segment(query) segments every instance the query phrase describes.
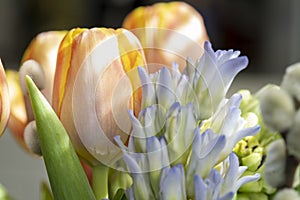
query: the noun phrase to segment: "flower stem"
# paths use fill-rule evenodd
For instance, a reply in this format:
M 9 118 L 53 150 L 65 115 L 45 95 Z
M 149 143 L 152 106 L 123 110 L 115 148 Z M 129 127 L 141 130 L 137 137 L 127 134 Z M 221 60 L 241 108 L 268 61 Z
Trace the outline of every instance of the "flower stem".
M 105 165 L 101 163 L 98 165 L 93 167 L 93 190 L 97 200 L 108 199 L 108 174 L 109 168 Z

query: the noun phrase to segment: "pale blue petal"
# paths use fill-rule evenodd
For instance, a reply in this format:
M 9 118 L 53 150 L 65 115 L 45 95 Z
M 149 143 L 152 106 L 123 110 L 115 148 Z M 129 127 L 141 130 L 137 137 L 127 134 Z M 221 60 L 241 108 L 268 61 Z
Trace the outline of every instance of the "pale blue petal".
M 181 73 L 179 69 L 179 65 L 175 62 L 173 62 L 172 65 L 172 70 L 171 68 L 173 84 L 176 85 L 179 80 L 181 77 Z
M 163 200 L 177 200 L 175 199 L 181 200 L 186 199 L 186 197 L 185 178 L 183 165 L 177 165 L 169 169 L 167 175 L 165 175 L 161 181 L 160 195 L 160 199 Z
M 152 81 L 148 75 L 144 68 L 140 67 L 138 67 L 138 71 L 142 86 L 142 94 L 143 98 L 142 99 L 142 103 L 141 107 L 144 108 L 149 107 L 147 106 L 151 105 L 155 104 L 156 100 L 155 89 L 154 90 L 154 85 Z
M 258 125 L 256 125 L 256 126 L 248 128 L 243 129 L 233 134 L 229 137 L 227 137 L 227 142 L 222 152 L 220 153 L 219 160 L 220 161 L 224 160 L 232 151 L 232 150 L 237 143 L 242 139 L 248 136 L 252 136 L 256 134 L 260 130 L 260 126 Z
M 158 77 L 156 83 L 156 93 L 159 106 L 160 105 L 167 109 L 176 101 L 176 99 L 173 82 L 171 76 L 170 72 L 169 72 L 168 68 L 164 67 L 159 72 Z
M 195 196 L 195 200 L 206 200 L 207 194 L 207 187 L 203 180 L 202 179 L 197 173 L 194 178 L 194 184 Z
M 132 187 L 135 199 L 154 199 L 154 196 L 152 191 L 150 185 L 148 178 L 145 173 L 148 171 L 143 171 L 146 169 L 141 169 L 139 165 L 133 157 L 133 154 L 131 155 L 124 154 L 124 160 L 126 163 L 129 171 L 133 179 L 133 183 L 131 187 Z M 145 166 L 147 166 L 147 163 L 146 165 L 145 160 L 141 159 L 141 164 Z M 143 156 L 140 154 L 135 154 L 136 157 L 141 156 Z
M 234 192 L 230 192 L 226 194 L 222 197 L 217 200 L 232 200 L 234 196 L 235 193 Z
M 235 184 L 235 188 L 234 188 L 236 192 L 242 185 L 243 185 L 250 182 L 258 181 L 260 179 L 260 175 L 261 174 L 257 173 L 253 175 L 245 176 L 241 177 Z
M 229 60 L 223 63 L 219 68 L 221 75 L 222 73 L 222 77 L 225 87 L 225 91 L 227 92 L 234 78 L 241 70 L 245 69 L 248 64 L 248 59 L 246 56 L 242 56 L 234 59 Z

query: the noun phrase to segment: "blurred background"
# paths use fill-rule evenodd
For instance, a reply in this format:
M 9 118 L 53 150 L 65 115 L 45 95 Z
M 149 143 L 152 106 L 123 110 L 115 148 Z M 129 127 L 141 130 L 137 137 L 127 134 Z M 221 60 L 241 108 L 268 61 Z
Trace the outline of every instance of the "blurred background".
M 231 48 L 240 50 L 249 57 L 250 63 L 247 72 L 252 73 L 283 73 L 287 66 L 300 60 L 300 0 L 221 0 L 187 0 L 192 5 L 203 15 L 208 33 L 215 49 L 218 48 L 226 49 Z M 0 0 L 0 56 L 2 60 L 7 68 L 18 68 L 18 64 L 26 47 L 34 36 L 43 31 L 69 29 L 76 27 L 112 27 L 116 28 L 121 26 L 123 18 L 134 8 L 139 6 L 152 4 L 159 1 L 155 0 L 113 0 L 109 1 L 101 0 L 16 0 Z
M 213 45 L 214 49 L 232 49 L 241 50 L 242 54 L 248 56 L 250 62 L 248 68 L 239 75 L 233 85 L 232 91 L 241 88 L 247 88 L 254 91 L 269 82 L 274 83 L 279 83 L 286 67 L 296 62 L 300 62 L 300 0 L 190 0 L 186 1 L 193 6 L 203 15 L 207 29 L 208 34 Z M 51 30 L 63 30 L 78 27 L 120 27 L 123 19 L 132 9 L 142 5 L 149 5 L 159 1 L 151 0 L 44 0 L 0 0 L 0 57 L 5 67 L 17 69 L 23 53 L 32 38 L 41 32 Z M 16 144 L 8 132 L 0 139 L 0 181 L 9 191 L 15 199 L 39 199 L 39 186 L 42 180 L 47 180 L 44 165 L 42 161 L 27 154 Z

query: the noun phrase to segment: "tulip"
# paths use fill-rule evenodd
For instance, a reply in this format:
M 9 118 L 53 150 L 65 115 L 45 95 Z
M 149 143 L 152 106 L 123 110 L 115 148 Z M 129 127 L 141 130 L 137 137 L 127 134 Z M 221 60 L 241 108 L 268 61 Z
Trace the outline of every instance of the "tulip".
M 66 33 L 66 31 L 50 31 L 48 32 L 44 32 L 39 34 L 33 39 L 24 53 L 21 63 L 23 64 L 26 61 L 30 60 L 34 60 L 39 63 L 42 68 L 43 72 L 45 75 L 45 87 L 42 92 L 51 105 L 52 95 L 53 85 L 56 62 L 57 53 L 59 45 Z
M 27 147 L 24 142 L 24 138 L 23 133 L 27 123 L 27 118 L 25 106 L 25 102 L 23 96 L 19 82 L 19 75 L 17 71 L 11 70 L 7 70 L 6 73 L 7 80 L 9 89 L 11 106 L 10 111 L 10 118 L 8 124 L 8 126 L 13 135 L 20 145 L 26 149 L 27 149 Z
M 10 104 L 9 93 L 6 78 L 5 73 L 1 60 L 0 61 L 0 136 L 2 135 L 5 129 L 9 118 L 10 112 Z
M 53 107 L 67 131 L 74 146 L 80 156 L 91 164 L 96 165 L 102 162 L 110 167 L 121 151 L 112 143 L 114 135 L 121 135 L 122 141 L 126 141 L 131 128 L 129 118 L 127 114 L 127 109 L 140 109 L 139 91 L 134 91 L 138 83 L 137 66 L 145 66 L 144 56 L 138 40 L 132 33 L 123 29 L 116 30 L 103 28 L 94 28 L 92 29 L 74 29 L 69 31 L 59 47 L 53 94 Z
M 56 64 L 56 59 L 58 47 L 62 39 L 66 32 L 64 31 L 51 31 L 38 34 L 31 42 L 25 52 L 21 62 L 22 65 L 20 69 L 20 73 L 12 70 L 7 70 L 7 79 L 9 87 L 10 94 L 11 108 L 10 120 L 8 125 L 12 133 L 20 144 L 23 147 L 27 150 L 30 150 L 27 146 L 24 141 L 24 132 L 25 128 L 29 122 L 33 120 L 33 115 L 27 92 L 27 88 L 25 82 L 25 75 L 35 73 L 35 79 L 39 79 L 42 85 L 43 85 L 42 92 L 50 103 L 52 99 L 52 91 L 54 75 Z M 34 63 L 35 71 L 32 71 L 32 63 Z
M 152 6 L 142 7 L 137 8 L 127 15 L 123 22 L 123 27 L 133 32 L 140 40 L 143 46 L 148 64 L 149 71 L 152 72 L 157 71 L 162 67 L 157 65 L 158 63 L 164 66 L 170 67 L 172 62 L 177 62 L 181 71 L 182 71 L 186 64 L 186 57 L 190 57 L 196 59 L 200 57 L 203 52 L 202 48 L 205 41 L 209 40 L 202 16 L 191 6 L 183 2 L 172 2 L 168 3 L 157 3 Z M 152 63 L 156 65 L 149 65 Z

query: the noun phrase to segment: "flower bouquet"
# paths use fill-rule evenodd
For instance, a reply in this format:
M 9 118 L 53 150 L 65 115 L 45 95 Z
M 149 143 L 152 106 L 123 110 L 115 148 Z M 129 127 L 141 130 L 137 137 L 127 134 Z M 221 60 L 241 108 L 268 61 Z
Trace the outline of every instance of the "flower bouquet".
M 103 28 L 77 28 L 67 31 L 53 31 L 41 33 L 34 38 L 25 52 L 18 72 L 10 70 L 4 71 L 2 64 L 0 72 L 1 134 L 7 126 L 19 143 L 26 151 L 43 159 L 47 170 L 50 186 L 44 185 L 41 199 L 46 200 L 56 199 L 89 200 L 101 199 L 120 200 L 184 200 L 188 199 L 201 200 L 220 200 L 239 199 L 243 200 L 286 199 L 300 199 L 299 167 L 300 155 L 300 116 L 299 112 L 300 92 L 300 64 L 296 64 L 288 68 L 280 85 L 267 85 L 253 95 L 247 90 L 238 91 L 230 97 L 227 94 L 234 77 L 248 65 L 248 58 L 235 50 L 214 50 L 207 34 L 202 17 L 195 9 L 183 2 L 172 2 L 155 4 L 148 7 L 140 7 L 134 10 L 125 18 L 122 28 L 117 29 Z M 12 199 L 2 185 L 0 191 L 0 199 Z

